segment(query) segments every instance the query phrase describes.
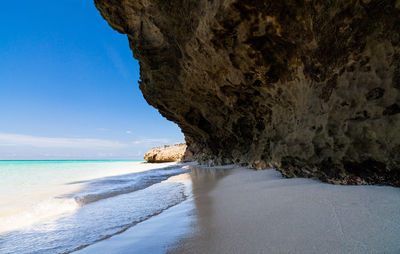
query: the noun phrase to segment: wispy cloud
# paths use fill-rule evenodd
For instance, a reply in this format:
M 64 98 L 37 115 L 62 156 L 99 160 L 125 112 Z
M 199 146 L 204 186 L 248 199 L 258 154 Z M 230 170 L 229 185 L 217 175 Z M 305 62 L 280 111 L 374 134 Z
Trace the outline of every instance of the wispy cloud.
M 117 141 L 100 139 L 80 138 L 53 138 L 36 136 L 24 135 L 20 134 L 0 133 L 0 146 L 24 146 L 46 148 L 122 148 L 127 145 Z
M 142 139 L 134 141 L 133 140 L 133 144 L 139 145 L 142 144 L 156 144 L 163 143 L 167 144 L 171 142 L 171 140 L 165 138 L 155 139 L 147 138 L 149 139 Z

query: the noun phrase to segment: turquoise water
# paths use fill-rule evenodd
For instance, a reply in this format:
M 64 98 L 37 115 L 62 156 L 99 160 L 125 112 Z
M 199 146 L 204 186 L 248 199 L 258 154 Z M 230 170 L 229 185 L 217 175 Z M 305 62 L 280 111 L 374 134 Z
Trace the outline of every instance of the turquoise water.
M 49 186 L 43 186 L 43 182 L 47 185 L 55 185 L 65 183 L 72 180 L 94 178 L 98 176 L 111 175 L 115 172 L 116 174 L 122 171 L 126 171 L 135 170 L 132 168 L 134 165 L 143 161 L 138 160 L 126 161 L 76 161 L 64 160 L 54 161 L 40 160 L 32 161 L 28 160 L 24 161 L 17 161 L 5 160 L 0 162 L 0 198 L 2 198 L 2 194 L 7 196 L 10 191 L 14 194 L 21 193 L 40 187 L 46 188 Z
M 69 182 L 87 180 L 102 177 L 141 171 L 144 170 L 141 161 L 64 161 L 0 161 L 0 219 L 5 215 L 20 213 L 35 207 L 42 201 L 50 205 L 49 199 L 53 198 L 64 193 L 74 191 L 81 186 L 75 185 L 68 185 Z M 0 232 L 4 230 L 4 217 L 3 226 L 0 220 Z
M 139 160 L 125 161 L 72 161 L 67 160 L 51 161 L 44 160 L 26 161 L 18 161 L 4 160 L 0 162 L 0 188 L 5 185 L 11 185 L 17 183 L 28 183 L 48 181 L 55 182 L 64 182 L 71 178 L 82 177 L 90 177 L 94 174 L 100 173 L 108 169 L 110 165 L 123 168 L 130 167 L 132 163 L 143 162 Z
M 142 161 L 0 161 L 0 253 L 67 253 L 93 243 L 127 228 L 185 200 L 186 188 L 184 184 L 175 182 L 164 182 L 170 177 L 188 172 L 176 163 L 162 164 L 147 164 Z

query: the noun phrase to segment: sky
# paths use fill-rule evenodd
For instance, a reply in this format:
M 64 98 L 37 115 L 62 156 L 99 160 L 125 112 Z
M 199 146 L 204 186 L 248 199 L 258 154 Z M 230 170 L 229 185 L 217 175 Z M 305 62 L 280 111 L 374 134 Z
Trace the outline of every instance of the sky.
M 140 92 L 138 82 L 140 78 L 138 62 L 134 59 L 129 48 L 127 37 L 113 30 L 101 16 L 91 0 L 20 0 L 18 1 L 3 1 L 0 10 L 0 159 L 140 159 L 149 148 L 156 146 L 183 142 L 184 138 L 179 128 L 161 116 L 158 111 L 147 104 Z

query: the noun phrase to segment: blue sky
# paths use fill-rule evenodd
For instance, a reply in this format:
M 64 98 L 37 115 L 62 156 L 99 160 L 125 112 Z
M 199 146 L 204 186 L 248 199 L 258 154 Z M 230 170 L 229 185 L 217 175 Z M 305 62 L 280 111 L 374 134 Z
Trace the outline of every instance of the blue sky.
M 93 0 L 43 0 L 39 1 L 21 0 L 19 1 L 3 1 L 0 12 L 0 159 L 138 159 L 152 146 L 182 142 L 184 138 L 178 127 L 164 118 L 153 108 L 146 103 L 138 87 L 139 67 L 130 50 L 126 36 L 111 29 L 94 6 Z

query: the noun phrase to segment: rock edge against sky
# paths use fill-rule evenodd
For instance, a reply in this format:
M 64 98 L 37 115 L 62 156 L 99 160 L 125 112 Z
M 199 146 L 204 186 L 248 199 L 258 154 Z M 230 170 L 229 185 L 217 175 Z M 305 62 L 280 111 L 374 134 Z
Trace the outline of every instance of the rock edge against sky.
M 316 177 L 332 183 L 349 184 L 386 184 L 400 186 L 400 29 L 400 1 L 388 0 L 288 1 L 178 0 L 165 1 L 155 0 L 95 0 L 96 6 L 111 26 L 121 33 L 127 34 L 134 57 L 140 61 L 141 75 L 140 88 L 148 103 L 158 109 L 163 116 L 178 124 L 185 136 L 189 151 L 195 154 L 200 163 L 223 164 L 233 163 L 258 168 L 276 167 L 286 177 Z

